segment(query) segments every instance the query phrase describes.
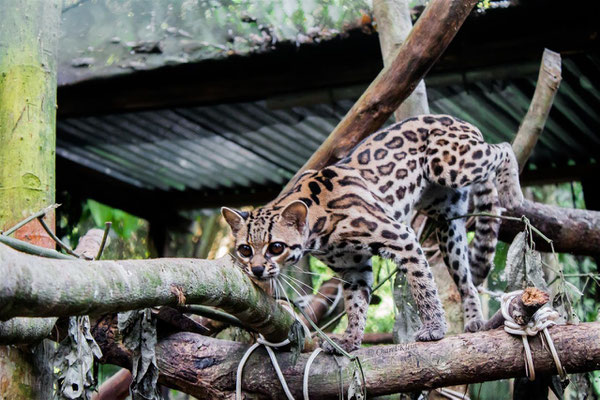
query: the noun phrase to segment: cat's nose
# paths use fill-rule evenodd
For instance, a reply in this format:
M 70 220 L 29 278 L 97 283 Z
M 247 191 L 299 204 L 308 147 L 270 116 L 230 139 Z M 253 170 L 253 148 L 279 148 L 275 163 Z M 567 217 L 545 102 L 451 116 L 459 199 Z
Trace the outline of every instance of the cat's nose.
M 262 275 L 264 271 L 264 266 L 252 266 L 251 269 L 253 274 L 257 277 L 262 277 Z

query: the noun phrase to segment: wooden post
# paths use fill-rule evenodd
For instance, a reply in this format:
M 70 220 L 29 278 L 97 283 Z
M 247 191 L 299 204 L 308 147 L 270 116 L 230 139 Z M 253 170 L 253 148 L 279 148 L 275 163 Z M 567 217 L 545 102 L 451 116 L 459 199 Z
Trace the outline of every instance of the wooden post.
M 56 60 L 61 8 L 61 0 L 3 0 L 2 5 L 3 18 L 0 27 L 0 229 L 5 229 L 46 206 L 54 203 L 55 187 L 55 127 L 56 105 Z M 0 351 L 0 398 L 15 399 L 49 398 L 51 394 L 43 392 L 30 355 L 11 346 L 1 346 Z M 31 243 L 53 248 L 54 244 L 37 221 L 18 230 L 14 235 Z M 47 215 L 47 224 L 54 228 L 54 213 Z
M 373 0 L 373 8 L 384 65 L 385 68 L 392 63 L 395 55 L 408 36 L 412 28 L 409 0 Z M 424 80 L 420 80 L 413 92 L 401 104 L 393 114 L 397 122 L 413 116 L 429 113 L 429 108 L 425 84 Z

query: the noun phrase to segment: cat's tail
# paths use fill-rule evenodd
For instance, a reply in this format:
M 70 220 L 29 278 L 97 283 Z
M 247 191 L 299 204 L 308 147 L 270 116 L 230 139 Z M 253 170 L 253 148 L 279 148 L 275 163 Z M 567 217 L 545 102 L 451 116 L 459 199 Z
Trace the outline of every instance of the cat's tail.
M 477 286 L 483 282 L 489 273 L 494 264 L 493 264 L 500 225 L 500 219 L 486 216 L 477 216 L 475 220 L 475 235 L 469 251 L 469 262 L 473 283 Z M 495 215 L 500 215 L 502 210 L 499 205 L 499 198 L 497 189 L 492 179 L 472 185 L 471 192 L 473 204 L 473 212 Z
M 503 143 L 498 145 L 500 149 L 500 154 L 502 161 L 496 172 L 496 176 L 495 180 L 497 185 L 499 202 L 501 206 L 507 209 L 512 209 L 520 205 L 523 201 L 523 196 L 520 185 L 519 178 L 519 167 L 514 153 L 510 144 L 508 143 Z

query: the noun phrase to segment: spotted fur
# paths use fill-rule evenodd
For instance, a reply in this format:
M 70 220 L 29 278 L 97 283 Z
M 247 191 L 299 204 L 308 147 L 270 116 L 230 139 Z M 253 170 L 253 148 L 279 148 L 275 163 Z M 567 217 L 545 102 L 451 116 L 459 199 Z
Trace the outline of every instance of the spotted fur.
M 283 266 L 296 263 L 304 254 L 312 254 L 330 266 L 344 281 L 345 308 L 348 314 L 348 326 L 341 344 L 348 351 L 358 348 L 362 340 L 372 281 L 371 257 L 376 255 L 393 260 L 406 275 L 423 324 L 415 339 L 423 341 L 441 339 L 446 331 L 444 314 L 429 267 L 414 231 L 404 222 L 412 209 L 416 208 L 440 221 L 439 235 L 441 252 L 461 295 L 465 320 L 465 331 L 477 331 L 483 323 L 480 304 L 474 282 L 480 283 L 489 272 L 497 238 L 498 223 L 491 218 L 479 218 L 476 224 L 474 250 L 470 252 L 467 243 L 464 219 L 451 219 L 467 212 L 468 200 L 471 191 L 477 211 L 498 212 L 498 206 L 512 208 L 522 201 L 516 161 L 509 144 L 486 144 L 479 130 L 470 124 L 447 115 L 425 115 L 405 120 L 368 137 L 355 147 L 349 155 L 335 164 L 318 171 L 306 171 L 297 179 L 292 188 L 267 205 L 250 213 L 245 213 L 224 208 L 223 213 L 232 228 L 236 240 L 237 254 L 246 271 L 256 279 L 267 279 L 277 275 Z M 271 243 L 283 243 L 286 247 L 279 255 L 269 250 Z M 241 246 L 248 246 L 253 250 L 250 254 L 240 254 Z

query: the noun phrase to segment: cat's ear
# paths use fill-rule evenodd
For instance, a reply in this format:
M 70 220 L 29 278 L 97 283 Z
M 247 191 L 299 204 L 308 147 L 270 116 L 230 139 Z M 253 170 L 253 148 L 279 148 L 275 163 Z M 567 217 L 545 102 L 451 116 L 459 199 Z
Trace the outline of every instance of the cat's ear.
M 238 230 L 242 227 L 248 217 L 248 213 L 242 211 L 231 209 L 226 207 L 222 207 L 221 212 L 223 216 L 226 221 L 230 226 L 234 235 L 235 235 Z
M 304 228 L 308 222 L 307 218 L 308 216 L 308 207 L 304 202 L 300 200 L 296 200 L 288 204 L 284 209 L 281 214 L 281 218 L 284 224 L 295 227 L 301 234 L 303 232 Z

